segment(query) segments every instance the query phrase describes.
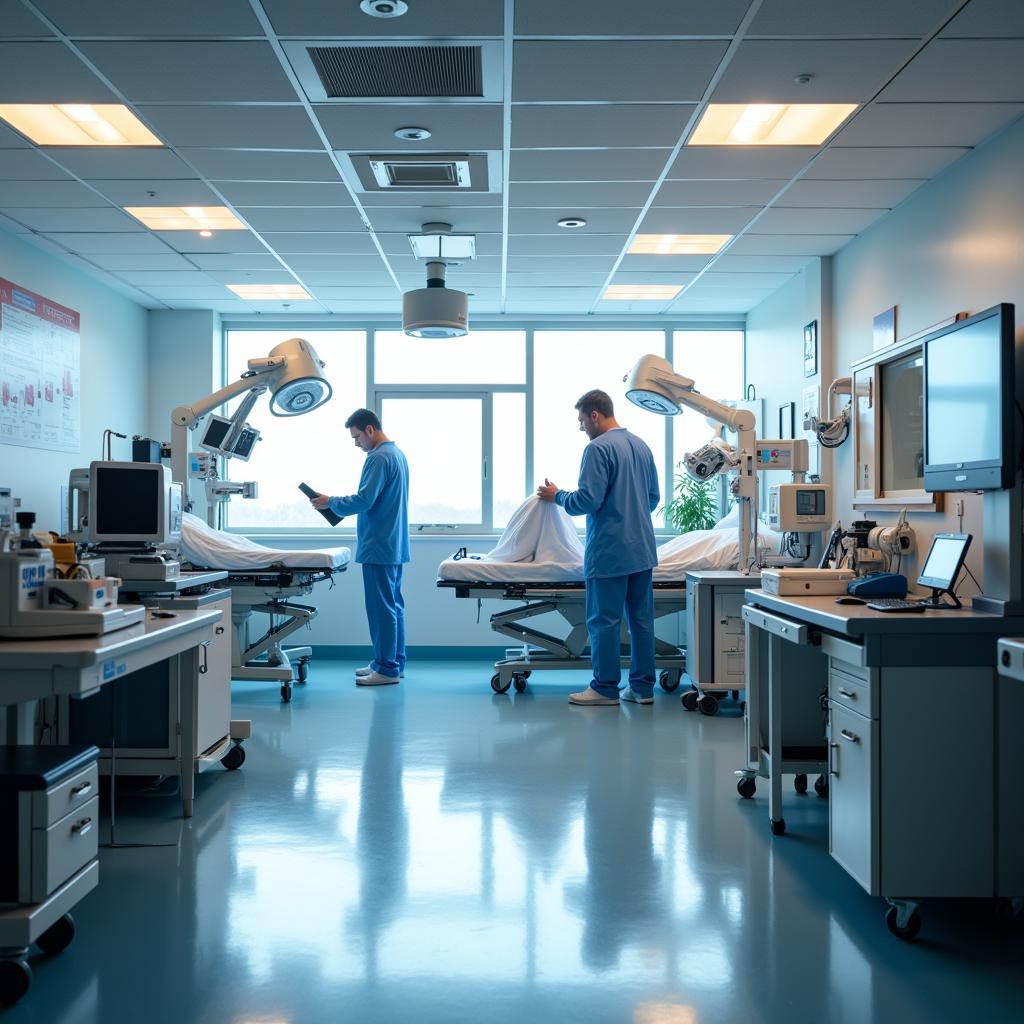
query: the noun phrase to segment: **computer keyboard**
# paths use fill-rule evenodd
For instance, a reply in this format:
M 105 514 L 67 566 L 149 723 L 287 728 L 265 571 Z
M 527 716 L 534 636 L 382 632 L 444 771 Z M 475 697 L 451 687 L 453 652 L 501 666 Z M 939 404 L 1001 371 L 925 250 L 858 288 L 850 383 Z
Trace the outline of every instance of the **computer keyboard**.
M 926 611 L 926 606 L 919 601 L 896 598 L 881 598 L 867 603 L 867 607 L 877 611 L 897 613 L 909 613 L 922 612 Z

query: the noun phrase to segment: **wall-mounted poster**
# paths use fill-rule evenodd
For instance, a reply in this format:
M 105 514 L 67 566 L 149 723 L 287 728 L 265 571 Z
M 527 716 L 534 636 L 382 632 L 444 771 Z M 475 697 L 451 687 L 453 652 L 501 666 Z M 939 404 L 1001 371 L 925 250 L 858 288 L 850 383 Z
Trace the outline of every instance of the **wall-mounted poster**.
M 67 452 L 78 452 L 80 448 L 80 315 L 76 312 L 0 277 L 0 443 Z
M 818 343 L 817 333 L 818 321 L 815 320 L 804 326 L 803 336 L 804 340 L 803 349 L 803 355 L 804 377 L 814 377 L 818 371 L 818 361 L 817 357 Z
M 873 317 L 873 350 L 877 351 L 879 349 L 895 343 L 897 326 L 897 307 L 893 306 Z

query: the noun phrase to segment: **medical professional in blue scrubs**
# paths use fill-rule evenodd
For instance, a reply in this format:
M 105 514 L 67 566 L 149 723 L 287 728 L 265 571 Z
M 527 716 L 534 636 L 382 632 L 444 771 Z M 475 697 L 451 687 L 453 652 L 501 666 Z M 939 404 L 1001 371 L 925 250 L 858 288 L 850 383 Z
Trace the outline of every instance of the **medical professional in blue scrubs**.
M 357 540 L 356 559 L 362 566 L 366 612 L 373 649 L 373 659 L 369 665 L 356 671 L 356 682 L 360 685 L 397 684 L 406 665 L 404 603 L 401 590 L 404 564 L 410 561 L 408 514 L 409 471 L 405 455 L 384 433 L 379 418 L 372 410 L 358 409 L 345 423 L 356 446 L 366 453 L 357 493 L 343 497 L 318 494 L 310 503 L 318 510 L 328 508 L 341 517 L 357 514 Z
M 660 497 L 655 461 L 647 445 L 615 421 L 613 402 L 605 392 L 596 390 L 585 393 L 575 405 L 581 430 L 591 439 L 583 454 L 577 491 L 562 490 L 547 480 L 536 492 L 541 499 L 558 503 L 569 515 L 587 515 L 584 564 L 587 624 L 590 642 L 593 679 L 587 690 L 569 695 L 570 704 L 599 706 L 618 705 L 620 699 L 642 704 L 653 704 L 655 669 L 653 567 L 658 563 L 652 516 Z M 631 660 L 628 687 L 620 693 L 620 634 L 624 609 L 630 633 Z

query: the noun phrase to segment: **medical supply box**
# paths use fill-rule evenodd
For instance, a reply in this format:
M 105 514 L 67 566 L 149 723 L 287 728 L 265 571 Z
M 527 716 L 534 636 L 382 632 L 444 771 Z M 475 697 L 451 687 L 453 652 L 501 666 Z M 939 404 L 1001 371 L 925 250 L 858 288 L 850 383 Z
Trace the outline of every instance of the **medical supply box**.
M 846 594 L 848 584 L 857 577 L 852 570 L 844 569 L 782 568 L 778 569 L 763 569 L 761 575 L 761 587 L 765 592 L 779 596 L 817 596 Z

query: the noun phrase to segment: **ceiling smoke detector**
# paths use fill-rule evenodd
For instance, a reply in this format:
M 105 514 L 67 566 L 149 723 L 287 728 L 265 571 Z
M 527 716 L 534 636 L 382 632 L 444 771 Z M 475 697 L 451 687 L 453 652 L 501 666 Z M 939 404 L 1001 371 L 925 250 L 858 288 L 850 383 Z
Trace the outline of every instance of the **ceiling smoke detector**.
M 396 138 L 407 141 L 419 141 L 429 139 L 432 133 L 427 129 L 419 127 L 404 127 L 396 130 L 394 134 Z
M 360 9 L 365 13 L 371 16 L 381 18 L 393 18 L 403 16 L 408 10 L 408 4 L 403 0 L 361 0 Z
M 557 226 L 561 228 L 572 229 L 584 228 L 588 222 L 583 218 L 579 217 L 566 217 L 557 221 Z

